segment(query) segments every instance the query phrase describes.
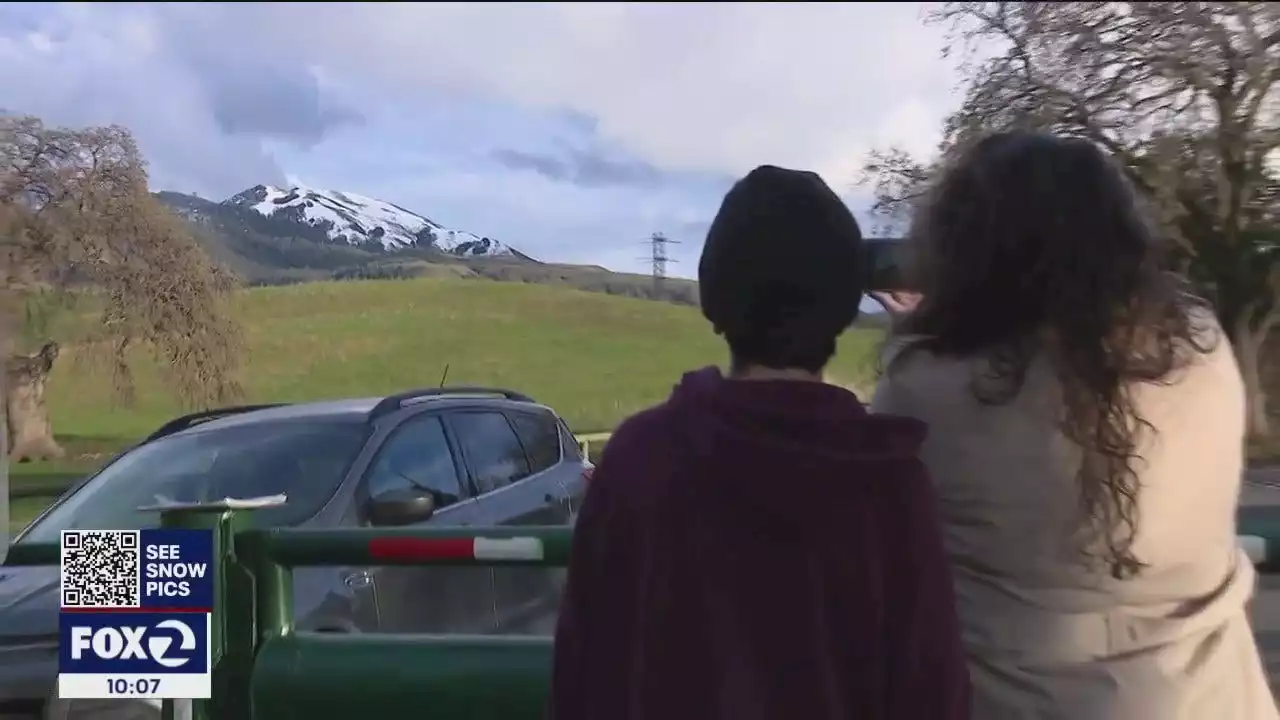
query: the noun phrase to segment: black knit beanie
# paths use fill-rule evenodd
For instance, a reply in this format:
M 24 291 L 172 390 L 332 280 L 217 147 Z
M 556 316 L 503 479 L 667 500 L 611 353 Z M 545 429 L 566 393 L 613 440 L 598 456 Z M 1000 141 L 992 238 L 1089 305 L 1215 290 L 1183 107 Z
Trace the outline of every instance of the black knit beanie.
M 816 173 L 766 165 L 758 167 L 736 183 L 726 195 L 709 230 L 698 268 L 702 313 L 731 342 L 749 343 L 770 355 L 788 355 L 787 345 L 831 344 L 856 319 L 863 290 L 860 263 L 861 232 L 856 221 L 845 204 Z

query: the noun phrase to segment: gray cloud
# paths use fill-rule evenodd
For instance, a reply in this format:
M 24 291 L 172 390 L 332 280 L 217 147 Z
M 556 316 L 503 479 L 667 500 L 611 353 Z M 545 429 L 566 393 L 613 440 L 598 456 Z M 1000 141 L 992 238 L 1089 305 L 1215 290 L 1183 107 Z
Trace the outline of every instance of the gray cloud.
M 503 238 L 539 256 L 599 262 L 616 249 L 619 264 L 635 256 L 635 238 L 657 228 L 680 238 L 694 255 L 707 218 L 734 175 L 762 162 L 819 169 L 837 187 L 855 175 L 867 146 L 901 145 L 926 151 L 935 146 L 938 119 L 951 104 L 954 79 L 931 51 L 940 40 L 919 26 L 915 4 L 811 3 L 781 8 L 769 3 L 0 3 L 0 96 L 6 109 L 39 115 L 53 125 L 121 124 L 133 130 L 151 167 L 153 185 L 222 198 L 257 183 L 285 183 L 285 170 L 301 179 L 389 198 L 460 227 Z
M 544 154 L 531 153 L 510 149 L 499 149 L 492 152 L 493 157 L 504 166 L 511 169 L 533 171 L 549 179 L 559 182 L 571 181 L 572 173 L 567 164 L 561 160 Z
M 311 146 L 323 139 L 328 132 L 344 125 L 364 123 L 364 117 L 358 110 L 348 107 L 326 107 L 322 104 L 320 91 L 315 80 L 305 76 L 291 76 L 269 72 L 249 79 L 238 74 L 211 75 L 206 77 L 207 89 L 215 120 L 222 131 L 228 134 L 257 134 L 295 141 L 304 146 Z
M 52 55 L 37 49 L 25 54 L 11 53 L 0 66 L 0 84 L 8 111 L 39 116 L 51 125 L 83 126 L 119 123 L 132 130 L 149 164 L 153 185 L 216 197 L 226 196 L 257 183 L 282 181 L 285 175 L 273 156 L 249 136 L 232 137 L 220 132 L 209 116 L 202 91 L 172 65 L 131 65 L 93 57 L 95 38 L 73 30 L 58 47 L 67 51 L 67 56 Z M 88 57 L 76 56 L 85 50 Z
M 186 66 L 206 98 L 216 124 L 223 133 L 230 135 L 257 135 L 295 143 L 303 147 L 311 147 L 323 140 L 329 132 L 345 125 L 359 125 L 365 121 L 363 114 L 332 88 L 325 88 L 303 57 L 291 63 L 264 52 L 264 47 L 255 43 L 229 51 L 223 37 L 251 38 L 257 32 L 251 27 L 260 17 L 235 13 L 227 9 L 196 21 L 185 12 L 170 9 L 156 15 L 166 33 L 167 45 L 173 61 Z M 210 32 L 212 23 L 221 32 Z
M 695 220 L 678 222 L 676 226 L 676 231 L 679 237 L 702 240 L 704 238 L 711 224 L 711 219 L 706 220 Z
M 262 54 L 267 44 L 252 41 L 252 23 L 232 8 L 203 3 L 196 7 L 176 5 L 28 5 L 13 3 L 0 9 L 0 83 L 6 111 L 38 115 L 51 124 L 76 126 L 121 123 L 132 130 L 149 162 L 153 185 L 220 198 L 257 183 L 282 183 L 286 177 L 268 143 L 279 140 L 305 149 L 316 145 L 335 129 L 363 122 L 361 112 L 323 83 L 305 60 L 294 63 Z M 226 37 L 242 39 L 247 44 L 230 51 Z
M 599 123 L 598 119 L 588 114 L 574 110 L 569 109 L 562 112 L 562 116 L 568 125 L 577 131 L 587 135 L 594 135 L 598 133 L 599 129 Z
M 510 169 L 531 171 L 558 182 L 568 182 L 584 187 L 628 186 L 639 187 L 652 187 L 662 183 L 663 173 L 650 164 L 638 161 L 615 159 L 600 151 L 568 150 L 559 156 L 511 149 L 499 149 L 492 153 L 495 160 Z

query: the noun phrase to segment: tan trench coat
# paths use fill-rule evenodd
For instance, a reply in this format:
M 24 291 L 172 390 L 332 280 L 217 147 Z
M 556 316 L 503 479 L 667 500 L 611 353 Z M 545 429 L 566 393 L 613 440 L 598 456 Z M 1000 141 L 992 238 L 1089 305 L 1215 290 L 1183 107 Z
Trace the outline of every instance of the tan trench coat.
M 1245 395 L 1231 349 L 1224 338 L 1215 350 L 1166 386 L 1144 385 L 1136 391 L 1140 411 L 1157 431 L 1143 440 L 1136 556 L 1149 566 L 1140 577 L 1122 582 L 1082 564 L 1072 533 L 1080 524 L 1078 492 L 1072 475 L 1078 453 L 1054 427 L 1054 377 L 1043 363 L 1033 366 L 1021 395 L 1006 406 L 979 405 L 968 392 L 971 365 L 918 352 L 910 354 L 877 388 L 872 409 L 926 420 L 931 430 L 922 454 L 938 488 L 946 542 L 954 565 L 958 607 L 974 683 L 974 720 L 1277 720 L 1278 714 L 1245 612 L 1255 584 L 1255 571 L 1236 543 L 1235 512 L 1241 484 Z

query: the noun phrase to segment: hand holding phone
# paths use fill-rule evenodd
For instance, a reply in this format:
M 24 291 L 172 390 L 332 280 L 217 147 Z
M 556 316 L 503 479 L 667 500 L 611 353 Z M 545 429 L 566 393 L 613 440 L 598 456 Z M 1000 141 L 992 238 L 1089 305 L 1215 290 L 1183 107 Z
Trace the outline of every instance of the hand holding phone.
M 895 238 L 864 238 L 862 246 L 863 257 L 862 262 L 864 275 L 863 286 L 866 291 L 888 291 L 909 289 L 901 271 L 901 254 L 902 240 Z
M 892 323 L 913 312 L 922 298 L 921 294 L 912 290 L 906 281 L 901 270 L 901 240 L 890 238 L 870 238 L 863 241 L 864 288 L 869 296 L 880 304 L 889 316 Z
M 912 312 L 919 303 L 923 296 L 919 293 L 910 291 L 892 290 L 890 291 L 872 291 L 867 294 L 879 303 L 892 318 L 897 318 Z

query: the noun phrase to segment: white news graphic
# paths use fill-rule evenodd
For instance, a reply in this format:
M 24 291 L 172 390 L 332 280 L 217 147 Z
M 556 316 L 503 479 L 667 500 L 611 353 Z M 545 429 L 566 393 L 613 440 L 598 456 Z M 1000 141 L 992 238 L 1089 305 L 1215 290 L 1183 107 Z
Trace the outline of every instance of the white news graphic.
M 211 531 L 163 528 L 132 531 L 64 530 L 61 540 L 61 610 L 59 618 L 59 697 L 69 699 L 201 699 L 211 697 L 210 629 L 213 600 L 213 548 Z
M 66 699 L 152 698 L 165 699 L 209 698 L 211 693 L 210 652 L 210 615 L 206 613 L 162 614 L 146 613 L 63 613 L 60 618 L 60 660 L 58 681 L 59 697 Z

